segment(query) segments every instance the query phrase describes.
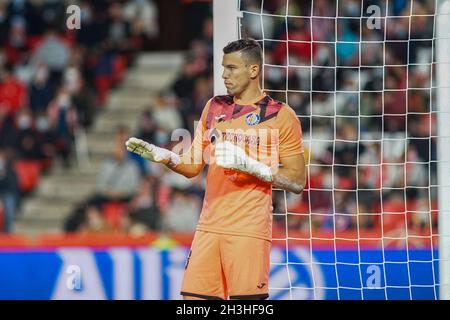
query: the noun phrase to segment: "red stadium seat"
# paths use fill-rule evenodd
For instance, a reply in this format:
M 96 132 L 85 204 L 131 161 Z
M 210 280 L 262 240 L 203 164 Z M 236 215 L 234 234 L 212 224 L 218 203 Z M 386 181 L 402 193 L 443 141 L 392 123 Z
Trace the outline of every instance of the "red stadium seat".
M 41 165 L 39 161 L 31 160 L 19 160 L 14 163 L 14 167 L 17 175 L 19 186 L 20 191 L 25 192 L 29 192 L 35 189 L 39 182 L 41 170 Z
M 4 229 L 4 212 L 2 203 L 0 201 L 0 234 Z

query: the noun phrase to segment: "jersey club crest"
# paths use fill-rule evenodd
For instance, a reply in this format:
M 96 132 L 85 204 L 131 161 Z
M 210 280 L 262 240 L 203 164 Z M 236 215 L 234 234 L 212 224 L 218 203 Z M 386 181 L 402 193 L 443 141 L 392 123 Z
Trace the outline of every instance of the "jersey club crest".
M 247 125 L 252 126 L 257 125 L 260 121 L 260 115 L 259 115 L 255 113 L 251 113 L 247 115 L 245 120 L 247 124 Z

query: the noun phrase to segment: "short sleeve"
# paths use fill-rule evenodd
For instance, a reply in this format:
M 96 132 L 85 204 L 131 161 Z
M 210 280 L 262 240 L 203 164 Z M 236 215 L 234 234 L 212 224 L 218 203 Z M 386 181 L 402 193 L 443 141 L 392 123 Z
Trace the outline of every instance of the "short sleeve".
M 292 108 L 287 105 L 282 107 L 278 116 L 279 126 L 280 130 L 279 135 L 279 157 L 283 158 L 304 153 L 302 133 L 302 130 L 300 121 Z

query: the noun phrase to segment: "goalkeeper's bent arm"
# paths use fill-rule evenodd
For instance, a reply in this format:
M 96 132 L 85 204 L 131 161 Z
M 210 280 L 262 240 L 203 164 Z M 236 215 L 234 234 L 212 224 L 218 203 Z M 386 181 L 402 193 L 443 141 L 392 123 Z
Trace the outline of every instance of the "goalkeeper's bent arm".
M 203 168 L 205 164 L 203 157 L 203 147 L 202 140 L 203 130 L 199 124 L 194 136 L 194 140 L 186 153 L 179 155 L 167 149 L 156 146 L 145 141 L 134 137 L 127 140 L 126 145 L 128 151 L 138 154 L 145 159 L 157 163 L 165 164 L 169 169 L 186 177 L 191 178 L 197 176 Z

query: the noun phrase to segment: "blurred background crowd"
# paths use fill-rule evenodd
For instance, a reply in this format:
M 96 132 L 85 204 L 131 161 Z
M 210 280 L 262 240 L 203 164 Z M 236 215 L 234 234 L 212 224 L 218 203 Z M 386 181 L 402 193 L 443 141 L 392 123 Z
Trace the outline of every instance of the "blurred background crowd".
M 415 230 L 428 230 L 436 224 L 436 217 L 430 210 L 436 210 L 436 176 L 435 119 L 432 112 L 434 94 L 431 90 L 432 73 L 431 69 L 433 26 L 433 1 L 415 1 L 411 9 L 408 1 L 392 1 L 387 15 L 406 16 L 412 9 L 411 30 L 409 18 L 388 18 L 380 29 L 371 29 L 361 22 L 361 2 L 352 0 L 339 0 L 338 20 L 335 7 L 325 0 L 315 0 L 313 13 L 310 1 L 290 1 L 287 9 L 285 0 L 262 1 L 242 0 L 242 35 L 262 40 L 265 55 L 264 84 L 267 93 L 294 108 L 302 124 L 309 174 L 306 191 L 298 196 L 274 191 L 275 229 L 289 226 L 290 230 L 308 232 L 311 228 L 323 231 L 374 230 L 382 226 L 387 230 L 408 227 Z M 85 29 L 69 31 L 54 18 L 65 13 L 65 4 L 58 1 L 40 1 L 39 6 L 25 0 L 0 1 L 0 199 L 4 230 L 8 232 L 14 215 L 19 211 L 20 199 L 36 188 L 39 175 L 51 170 L 55 164 L 70 168 L 74 136 L 86 129 L 99 117 L 111 89 L 118 86 L 138 52 L 161 49 L 163 33 L 159 20 L 161 4 L 150 0 L 110 1 L 80 1 Z M 152 102 L 144 113 L 136 115 L 138 130 L 133 132 L 125 126 L 117 128 L 117 146 L 98 172 L 96 193 L 77 206 L 65 221 L 64 230 L 68 232 L 117 232 L 140 233 L 148 231 L 193 232 L 198 220 L 205 188 L 205 172 L 193 179 L 186 179 L 160 166 L 151 164 L 127 152 L 122 146 L 128 136 L 135 136 L 162 147 L 171 148 L 170 135 L 175 128 L 186 128 L 192 133 L 205 103 L 213 96 L 213 38 L 212 5 L 210 1 L 197 1 L 195 25 L 186 33 L 185 60 L 175 81 Z M 380 1 L 364 1 L 364 7 L 374 4 L 383 5 Z M 288 20 L 269 14 L 285 14 L 288 10 Z M 261 10 L 268 15 L 261 20 Z M 301 18 L 312 15 L 322 18 Z
M 153 24 L 145 23 L 147 16 L 138 16 L 135 8 L 138 2 L 130 1 L 123 4 L 112 3 L 105 12 L 102 2 L 81 1 L 82 14 L 81 21 L 85 27 L 77 32 L 68 30 L 65 21 L 67 4 L 62 1 L 34 1 L 15 0 L 0 2 L 0 190 L 0 199 L 4 229 L 9 232 L 14 217 L 21 203 L 22 198 L 35 189 L 41 175 L 49 171 L 56 161 L 68 169 L 71 163 L 74 135 L 89 129 L 97 114 L 104 104 L 110 90 L 120 82 L 128 65 L 132 63 L 134 54 L 149 42 L 158 30 Z M 152 2 L 146 4 L 150 16 L 155 14 Z

